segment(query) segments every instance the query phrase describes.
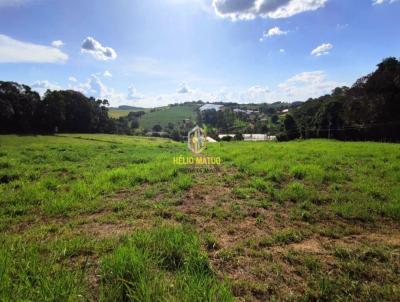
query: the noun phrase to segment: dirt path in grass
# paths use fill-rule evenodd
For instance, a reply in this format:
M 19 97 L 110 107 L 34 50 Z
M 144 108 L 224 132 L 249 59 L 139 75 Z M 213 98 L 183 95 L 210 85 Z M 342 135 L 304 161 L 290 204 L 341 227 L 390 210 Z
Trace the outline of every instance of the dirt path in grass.
M 267 301 L 273 297 L 279 300 L 285 300 L 290 297 L 302 298 L 317 274 L 310 269 L 314 260 L 321 274 L 332 274 L 338 267 L 335 251 L 339 248 L 350 250 L 365 250 L 371 246 L 381 246 L 398 251 L 400 247 L 400 226 L 384 218 L 379 224 L 353 223 L 339 218 L 315 221 L 311 223 L 290 218 L 290 212 L 295 204 L 289 203 L 281 205 L 273 202 L 266 208 L 257 206 L 249 199 L 238 199 L 233 192 L 234 187 L 240 185 L 224 182 L 227 173 L 237 172 L 222 170 L 214 174 L 199 174 L 195 175 L 196 183 L 184 196 L 178 209 L 192 218 L 205 240 L 212 266 L 220 276 L 227 276 L 232 282 L 235 295 L 242 301 Z M 265 238 L 272 238 L 277 242 L 262 244 Z M 291 237 L 292 233 L 300 235 Z

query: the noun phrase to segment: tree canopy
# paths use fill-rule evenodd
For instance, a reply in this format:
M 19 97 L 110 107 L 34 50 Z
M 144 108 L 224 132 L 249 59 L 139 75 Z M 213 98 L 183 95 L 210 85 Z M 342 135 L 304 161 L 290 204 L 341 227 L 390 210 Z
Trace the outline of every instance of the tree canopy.
M 333 90 L 331 94 L 314 99 L 310 99 L 293 111 L 292 115 L 298 129 L 298 138 L 311 138 L 315 137 L 343 139 L 350 140 L 375 140 L 400 141 L 400 62 L 395 58 L 391 57 L 383 60 L 377 67 L 376 71 L 357 80 L 352 87 L 339 87 Z
M 130 131 L 125 119 L 117 120 L 110 119 L 108 116 L 108 100 L 97 100 L 93 98 L 89 98 L 77 91 L 69 90 L 52 91 L 48 90 L 42 98 L 37 92 L 32 91 L 30 87 L 13 82 L 8 82 L 0 81 L 0 133 L 43 133 L 66 132 L 83 132 L 92 133 L 96 132 L 109 133 L 125 133 Z

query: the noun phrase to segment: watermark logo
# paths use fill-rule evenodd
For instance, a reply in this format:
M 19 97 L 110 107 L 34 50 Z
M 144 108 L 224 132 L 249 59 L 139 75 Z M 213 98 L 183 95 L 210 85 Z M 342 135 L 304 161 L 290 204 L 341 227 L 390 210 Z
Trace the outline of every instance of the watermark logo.
M 195 126 L 188 134 L 188 147 L 193 153 L 198 154 L 202 152 L 205 149 L 206 145 L 206 138 L 205 131 L 201 128 L 199 126 Z
M 173 158 L 173 163 L 177 165 L 189 165 L 192 167 L 200 166 L 210 168 L 212 169 L 216 166 L 221 165 L 221 157 L 209 157 L 200 153 L 206 148 L 207 138 L 206 132 L 203 129 L 196 125 L 192 130 L 188 132 L 188 142 L 187 140 L 188 149 L 193 152 L 195 156 L 179 156 Z

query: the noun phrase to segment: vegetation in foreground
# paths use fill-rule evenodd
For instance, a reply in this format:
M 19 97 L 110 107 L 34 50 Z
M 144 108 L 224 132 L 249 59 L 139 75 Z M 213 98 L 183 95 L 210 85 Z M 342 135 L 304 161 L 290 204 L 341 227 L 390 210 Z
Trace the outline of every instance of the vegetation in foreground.
M 239 298 L 246 301 L 278 300 L 283 301 L 398 301 L 400 297 L 400 147 L 395 144 L 365 143 L 347 143 L 319 140 L 279 143 L 250 143 L 238 142 L 210 144 L 206 152 L 210 155 L 221 156 L 223 165 L 213 172 L 172 165 L 172 157 L 187 154 L 186 145 L 167 140 L 108 135 L 73 134 L 54 136 L 0 136 L 0 300 L 115 301 L 230 301 Z

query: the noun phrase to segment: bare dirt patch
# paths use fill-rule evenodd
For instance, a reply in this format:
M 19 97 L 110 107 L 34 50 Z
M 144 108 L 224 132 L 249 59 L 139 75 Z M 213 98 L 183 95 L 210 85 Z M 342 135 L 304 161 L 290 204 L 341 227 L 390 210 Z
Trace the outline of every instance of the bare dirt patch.
M 367 232 L 355 235 L 345 236 L 339 239 L 335 239 L 326 241 L 327 244 L 332 244 L 350 247 L 350 246 L 354 246 L 362 244 L 379 244 L 383 245 L 396 247 L 400 247 L 400 233 L 394 229 L 392 234 L 379 233 L 375 232 Z
M 92 222 L 90 223 L 84 224 L 77 227 L 77 231 L 80 233 L 87 234 L 92 236 L 96 236 L 98 238 L 106 238 L 116 236 L 120 236 L 132 231 L 132 227 L 128 224 L 117 223 L 106 223 Z
M 265 301 L 275 297 L 286 297 L 290 293 L 297 297 L 301 297 L 312 276 L 307 265 L 312 266 L 312 262 L 305 263 L 314 259 L 321 270 L 327 273 L 337 266 L 337 260 L 334 255 L 335 246 L 343 244 L 350 247 L 360 246 L 364 243 L 382 243 L 386 245 L 400 245 L 399 226 L 376 225 L 367 223 L 355 224 L 339 218 L 328 216 L 324 219 L 311 222 L 294 219 L 290 215 L 292 207 L 297 206 L 290 202 L 282 204 L 272 203 L 267 207 L 259 207 L 252 198 L 239 199 L 233 193 L 236 180 L 228 184 L 223 181 L 223 171 L 215 175 L 197 175 L 197 183 L 185 194 L 178 209 L 193 218 L 201 234 L 209 233 L 215 238 L 217 248 L 210 248 L 208 252 L 211 264 L 218 275 L 227 277 L 232 281 L 234 294 L 242 301 Z M 277 234 L 288 229 L 305 233 L 301 241 L 290 243 L 281 242 L 263 247 L 258 245 L 259 239 Z M 323 229 L 327 231 L 325 235 Z
M 225 197 L 230 194 L 230 189 L 225 187 L 218 186 L 212 187 L 206 184 L 200 184 L 196 185 L 189 190 L 184 198 L 180 209 L 185 212 L 195 214 L 200 206 L 203 210 L 206 207 L 211 207 L 217 204 L 218 201 L 223 201 Z
M 306 252 L 316 254 L 324 254 L 327 252 L 326 251 L 322 246 L 319 240 L 315 239 L 316 238 L 312 238 L 303 241 L 299 243 L 296 243 L 290 244 L 285 247 L 290 248 L 291 248 L 298 251 Z

